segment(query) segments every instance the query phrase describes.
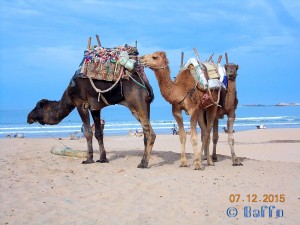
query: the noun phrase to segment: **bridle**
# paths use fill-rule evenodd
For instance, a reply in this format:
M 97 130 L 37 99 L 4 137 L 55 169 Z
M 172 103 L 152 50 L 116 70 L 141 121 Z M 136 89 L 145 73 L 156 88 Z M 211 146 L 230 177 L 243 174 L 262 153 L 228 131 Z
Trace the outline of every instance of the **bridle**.
M 147 68 L 154 69 L 164 69 L 168 67 L 168 64 L 165 65 L 160 67 L 156 67 L 150 66 L 144 63 L 142 63 L 139 61 L 140 64 Z
M 168 63 L 166 63 L 166 65 L 158 67 L 156 67 L 150 66 L 144 63 L 140 62 L 140 58 L 142 57 L 137 57 L 139 58 L 138 61 L 140 64 L 147 68 L 154 69 L 164 69 L 168 67 Z
M 168 67 L 168 64 L 167 64 L 164 66 L 159 67 L 155 67 L 149 66 L 145 64 L 141 64 L 144 66 L 151 69 L 164 69 Z

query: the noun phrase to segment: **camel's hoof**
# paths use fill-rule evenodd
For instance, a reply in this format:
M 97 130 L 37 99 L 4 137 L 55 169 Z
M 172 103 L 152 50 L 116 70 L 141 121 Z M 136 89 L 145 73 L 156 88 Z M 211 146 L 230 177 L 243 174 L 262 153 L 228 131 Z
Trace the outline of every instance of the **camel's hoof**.
M 95 162 L 104 163 L 109 163 L 109 162 L 106 158 L 104 159 L 100 159 Z
M 212 162 L 206 165 L 210 166 L 214 166 L 216 165 Z
M 82 164 L 90 164 L 94 163 L 94 160 L 92 159 L 86 159 L 88 160 L 82 161 Z
M 240 163 L 233 163 L 232 166 L 243 166 L 243 164 L 239 162 Z
M 138 168 L 143 168 L 141 169 L 148 168 L 148 163 L 143 160 L 141 162 L 137 167 Z
M 182 164 L 178 167 L 188 167 L 188 165 L 186 164 Z
M 212 156 L 212 160 L 213 162 L 217 162 L 217 156 Z
M 146 165 L 140 164 L 136 167 L 139 168 L 141 168 L 144 169 L 149 167 Z
M 201 166 L 195 166 L 194 170 L 205 170 L 205 168 L 202 164 Z

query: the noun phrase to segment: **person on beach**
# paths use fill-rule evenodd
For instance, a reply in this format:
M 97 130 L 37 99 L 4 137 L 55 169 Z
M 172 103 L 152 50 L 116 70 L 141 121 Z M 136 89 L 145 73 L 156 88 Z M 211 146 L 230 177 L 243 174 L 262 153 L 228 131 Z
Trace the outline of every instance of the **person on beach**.
M 105 124 L 105 120 L 101 119 L 101 124 L 102 130 L 104 130 Z
M 105 124 L 105 120 L 101 119 L 100 123 L 101 123 L 102 130 L 104 130 Z M 92 127 L 92 131 L 95 132 L 95 125 L 93 122 L 91 129 Z M 84 132 L 84 127 L 82 124 L 81 131 L 83 134 Z
M 173 135 L 177 135 L 178 133 L 177 128 L 174 123 L 172 130 Z

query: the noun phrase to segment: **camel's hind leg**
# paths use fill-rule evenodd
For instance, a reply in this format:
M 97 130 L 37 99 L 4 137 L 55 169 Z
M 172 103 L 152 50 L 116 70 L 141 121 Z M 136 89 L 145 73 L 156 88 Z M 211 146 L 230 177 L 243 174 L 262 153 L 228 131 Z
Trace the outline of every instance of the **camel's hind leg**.
M 199 126 L 201 130 L 201 142 L 203 142 L 204 137 L 205 133 L 206 135 L 207 129 L 206 112 L 203 110 L 201 110 L 199 114 L 198 123 Z M 207 160 L 207 154 L 209 154 L 209 144 L 208 142 L 204 148 L 202 154 L 202 160 Z M 208 141 L 209 142 L 210 142 L 210 137 Z
M 204 150 L 206 150 L 207 165 L 212 166 L 214 166 L 214 164 L 211 159 L 209 151 L 210 137 L 211 130 L 213 126 L 216 116 L 218 108 L 219 107 L 215 104 L 206 109 L 206 129 L 201 129 L 203 133 L 201 134 L 202 138 L 202 142 L 201 153 L 202 156 Z M 205 117 L 201 116 L 203 117 L 199 117 L 200 119 Z M 202 124 L 204 123 L 202 122 L 201 122 Z M 199 123 L 200 125 L 200 122 Z
M 108 163 L 108 161 L 106 157 L 106 152 L 104 147 L 103 136 L 103 132 L 101 124 L 101 111 L 99 110 L 92 110 L 91 113 L 92 116 L 94 121 L 95 129 L 95 137 L 97 140 L 99 145 L 100 155 L 100 159 L 96 161 L 98 162 L 103 163 Z
M 236 157 L 234 149 L 234 141 L 233 130 L 233 126 L 235 119 L 235 112 L 228 114 L 227 129 L 228 127 L 228 141 L 231 151 L 232 161 L 232 165 L 235 166 L 242 166 L 241 159 Z
M 217 116 L 214 121 L 213 128 L 213 147 L 212 160 L 213 162 L 217 162 L 217 152 L 216 154 L 217 145 L 219 137 L 218 124 L 219 126 L 219 119 Z
M 186 134 L 184 130 L 183 118 L 182 117 L 181 110 L 176 108 L 172 105 L 172 112 L 175 119 L 177 123 L 179 131 L 179 137 L 181 145 L 181 160 L 180 167 L 186 167 L 188 166 L 187 162 L 186 153 L 185 145 L 186 143 Z

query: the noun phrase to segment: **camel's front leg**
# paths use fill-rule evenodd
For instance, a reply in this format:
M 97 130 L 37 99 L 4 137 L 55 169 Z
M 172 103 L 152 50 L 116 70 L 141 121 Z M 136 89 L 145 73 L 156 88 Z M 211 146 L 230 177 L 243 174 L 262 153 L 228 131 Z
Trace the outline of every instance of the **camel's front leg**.
M 242 166 L 241 159 L 236 157 L 234 149 L 234 141 L 233 130 L 233 126 L 235 119 L 235 113 L 228 115 L 227 128 L 228 126 L 228 141 L 231 151 L 232 161 L 232 165 L 235 166 Z
M 190 120 L 191 132 L 191 142 L 194 152 L 194 169 L 197 170 L 204 170 L 204 167 L 202 163 L 202 155 L 204 147 L 203 142 L 202 145 L 201 150 L 199 154 L 198 147 L 198 137 L 196 128 L 197 124 L 197 121 L 199 121 L 199 112 L 200 111 L 196 110 L 192 113 L 188 112 L 191 116 Z
M 87 144 L 87 159 L 81 163 L 86 164 L 94 163 L 93 156 L 93 150 L 92 141 L 93 135 L 90 123 L 90 119 L 88 109 L 86 109 L 82 107 L 77 107 L 78 112 L 83 122 L 84 134 L 86 138 Z
M 103 136 L 103 132 L 101 124 L 101 111 L 99 110 L 94 110 L 90 112 L 93 118 L 95 127 L 95 138 L 97 139 L 99 146 L 100 155 L 100 159 L 95 162 L 105 163 L 108 163 L 108 161 L 106 157 L 106 151 L 104 147 Z
M 179 137 L 181 145 L 181 152 L 180 167 L 187 167 L 188 165 L 186 155 L 186 151 L 185 147 L 186 143 L 186 134 L 184 128 L 183 119 L 182 117 L 181 110 L 178 109 L 174 107 L 172 107 L 172 112 L 175 119 L 177 123 L 179 131 Z
M 201 130 L 201 142 L 203 142 L 203 136 L 207 131 L 206 113 L 204 110 L 203 110 L 201 110 L 199 114 L 198 123 L 199 126 Z M 204 148 L 202 156 L 202 160 L 207 160 L 207 151 L 209 151 L 209 146 L 205 145 L 207 146 L 204 146 Z M 208 143 L 210 141 L 209 139 Z

